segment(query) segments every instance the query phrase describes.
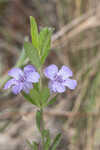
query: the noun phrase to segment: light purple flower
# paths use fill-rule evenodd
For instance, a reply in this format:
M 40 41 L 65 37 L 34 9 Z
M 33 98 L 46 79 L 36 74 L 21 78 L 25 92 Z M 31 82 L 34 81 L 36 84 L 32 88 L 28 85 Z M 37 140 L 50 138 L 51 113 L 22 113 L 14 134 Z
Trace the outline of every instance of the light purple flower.
M 77 81 L 69 78 L 70 77 L 74 76 L 73 75 L 72 71 L 66 66 L 62 66 L 62 67 L 58 72 L 58 67 L 55 65 L 53 64 L 51 65 L 46 68 L 45 67 L 44 73 L 47 78 L 50 79 L 48 86 L 49 87 L 51 92 L 54 92 L 61 93 L 65 92 L 66 88 L 67 87 L 73 90 L 77 85 Z
M 30 89 L 34 88 L 33 87 L 33 83 L 35 83 L 39 82 L 39 80 L 40 76 L 38 72 L 36 72 L 36 70 L 32 65 L 29 65 L 25 66 L 23 70 L 19 68 L 15 68 L 11 69 L 8 73 L 9 76 L 14 77 L 11 79 L 5 84 L 4 89 L 8 89 L 8 88 L 12 87 L 12 91 L 14 94 L 18 94 L 19 93 L 23 90 L 24 92 L 29 93 Z

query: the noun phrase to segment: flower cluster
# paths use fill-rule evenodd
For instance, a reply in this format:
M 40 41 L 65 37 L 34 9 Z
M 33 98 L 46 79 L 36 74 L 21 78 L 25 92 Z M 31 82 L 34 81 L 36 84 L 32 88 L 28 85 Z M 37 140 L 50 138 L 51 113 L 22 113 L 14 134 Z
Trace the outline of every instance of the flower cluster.
M 39 82 L 40 75 L 39 74 L 34 67 L 35 66 L 29 65 L 27 65 L 27 67 L 26 65 L 22 71 L 20 68 L 16 68 L 10 69 L 12 70 L 8 72 L 8 75 L 12 77 L 14 77 L 8 81 L 5 85 L 4 89 L 8 89 L 8 88 L 12 87 L 12 91 L 14 94 L 18 94 L 19 93 L 23 90 L 24 92 L 29 93 L 30 89 L 34 88 L 33 87 L 33 83 L 35 83 Z M 73 75 L 72 71 L 66 66 L 62 66 L 62 67 L 58 72 L 58 67 L 55 65 L 53 64 L 44 69 L 44 75 L 49 79 L 50 79 L 48 86 L 51 92 L 60 93 L 61 93 L 65 92 L 66 88 L 67 87 L 73 90 L 77 85 L 77 84 L 76 80 L 74 80 L 68 77 L 72 77 Z

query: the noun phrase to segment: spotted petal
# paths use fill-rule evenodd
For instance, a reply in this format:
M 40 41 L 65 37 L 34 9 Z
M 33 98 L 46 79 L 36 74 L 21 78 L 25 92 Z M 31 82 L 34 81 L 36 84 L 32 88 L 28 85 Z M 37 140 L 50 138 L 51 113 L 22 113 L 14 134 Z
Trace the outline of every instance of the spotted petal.
M 53 64 L 51 65 L 46 68 L 45 67 L 44 73 L 46 77 L 52 80 L 54 80 L 54 78 L 58 72 L 58 67 L 55 65 Z
M 63 67 L 59 70 L 58 75 L 60 75 L 61 76 L 63 80 L 65 80 L 69 77 L 72 77 L 73 75 L 72 71 L 66 66 L 61 66 Z
M 13 77 L 17 80 L 20 79 L 20 76 L 23 76 L 23 73 L 21 69 L 19 68 L 15 68 L 11 69 L 8 73 L 9 76 Z
M 68 87 L 69 88 L 73 90 L 73 88 L 74 90 L 77 85 L 77 81 L 75 80 L 74 80 L 68 78 L 63 84 L 63 85 Z

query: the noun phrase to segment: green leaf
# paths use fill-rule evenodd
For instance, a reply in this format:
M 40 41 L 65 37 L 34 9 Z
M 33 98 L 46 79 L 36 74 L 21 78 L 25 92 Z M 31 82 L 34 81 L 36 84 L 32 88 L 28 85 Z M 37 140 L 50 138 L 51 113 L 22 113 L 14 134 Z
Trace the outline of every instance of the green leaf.
M 50 100 L 47 104 L 47 105 L 51 105 L 54 104 L 58 95 L 55 96 L 55 97 Z
M 25 93 L 26 92 L 22 92 L 22 94 L 24 97 L 26 99 L 31 103 L 35 105 L 36 105 L 35 101 L 32 99 L 30 95 Z
M 57 147 L 61 140 L 61 133 L 57 134 L 57 135 L 54 140 L 52 145 L 51 146 L 49 150 L 56 150 Z
M 46 138 L 44 146 L 44 150 L 49 150 L 50 145 L 51 141 L 50 134 L 49 130 L 45 130 L 44 133 L 44 137 Z
M 39 83 L 34 83 L 34 89 L 39 92 Z
M 40 105 L 41 98 L 39 92 L 33 88 L 32 90 L 31 88 L 30 95 L 30 96 L 34 102 L 36 106 L 40 107 L 41 103 Z
M 44 150 L 49 150 L 51 140 L 48 136 L 47 138 L 44 146 Z
M 41 54 L 43 54 L 44 46 L 45 48 L 45 43 L 47 39 L 47 37 L 49 33 L 49 29 L 45 27 L 46 28 L 44 28 L 40 31 L 39 38 L 39 46 Z
M 26 99 L 31 103 L 39 107 L 41 106 L 40 101 L 41 100 L 40 97 L 41 99 L 40 95 L 37 90 L 33 88 L 34 89 L 31 89 L 29 94 L 27 94 L 24 92 L 22 92 L 22 94 L 24 97 Z
M 40 111 L 37 111 L 36 114 L 36 124 L 39 131 L 41 131 L 41 126 L 42 114 Z
M 24 48 L 23 49 L 17 62 L 15 67 L 19 67 L 23 65 L 26 59 L 26 56 Z
M 32 43 L 35 48 L 38 49 L 39 45 L 39 38 L 38 31 L 37 24 L 34 18 L 35 17 L 30 16 L 30 19 L 31 31 Z
M 26 54 L 29 58 L 31 62 L 36 68 L 40 68 L 40 59 L 37 51 L 34 46 L 30 43 L 29 42 L 25 42 L 24 45 L 25 52 Z
M 45 129 L 42 131 L 42 135 L 45 137 L 49 136 L 50 135 L 49 130 Z
M 48 55 L 49 51 L 51 47 L 51 38 L 52 32 L 53 30 L 49 28 L 46 28 L 42 29 L 39 35 L 39 41 L 40 49 L 40 53 L 42 57 L 41 58 L 41 64 L 43 64 L 45 60 Z
M 43 88 L 43 90 L 41 92 L 41 100 L 43 105 L 45 106 L 46 103 L 50 95 L 49 89 L 46 87 L 47 88 Z

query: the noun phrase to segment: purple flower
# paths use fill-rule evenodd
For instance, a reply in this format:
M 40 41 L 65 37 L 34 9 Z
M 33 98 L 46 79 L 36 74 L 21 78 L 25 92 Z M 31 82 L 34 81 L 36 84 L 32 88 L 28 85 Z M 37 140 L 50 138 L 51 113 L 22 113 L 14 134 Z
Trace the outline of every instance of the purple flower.
M 46 68 L 45 67 L 44 73 L 47 78 L 50 79 L 48 86 L 49 87 L 51 92 L 56 92 L 61 93 L 65 92 L 66 88 L 67 87 L 73 90 L 77 85 L 77 81 L 69 78 L 70 77 L 74 76 L 73 75 L 72 71 L 66 66 L 62 66 L 62 67 L 58 72 L 58 67 L 55 65 L 53 64 L 51 65 Z
M 35 83 L 39 82 L 39 80 L 40 76 L 38 72 L 36 72 L 35 68 L 31 65 L 27 65 L 27 67 L 26 65 L 22 71 L 20 68 L 15 68 L 11 69 L 8 73 L 9 76 L 14 77 L 11 79 L 5 84 L 4 89 L 8 89 L 8 88 L 12 87 L 12 91 L 14 94 L 18 94 L 19 93 L 23 90 L 24 92 L 29 93 L 30 89 L 34 88 L 33 87 L 33 84 L 31 83 Z

